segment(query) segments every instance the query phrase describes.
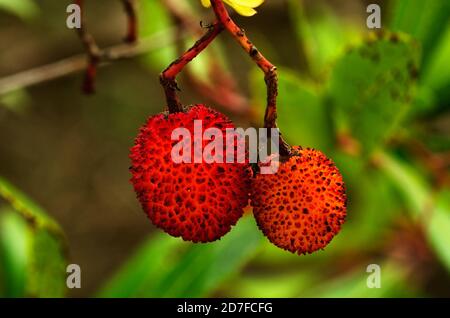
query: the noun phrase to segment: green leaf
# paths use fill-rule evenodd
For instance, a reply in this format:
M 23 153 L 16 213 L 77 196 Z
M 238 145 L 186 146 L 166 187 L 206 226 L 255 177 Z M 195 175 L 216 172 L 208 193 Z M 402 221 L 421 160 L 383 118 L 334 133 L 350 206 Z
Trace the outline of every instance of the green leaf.
M 427 225 L 427 234 L 429 241 L 438 257 L 450 273 L 450 199 L 450 192 L 447 190 L 438 194 L 433 212 Z
M 3 279 L 3 290 L 0 289 L 0 295 L 2 294 L 6 297 L 16 298 L 26 296 L 26 284 L 28 276 L 29 252 L 31 241 L 31 232 L 25 221 L 19 215 L 8 209 L 3 209 L 0 213 L 0 275 Z
M 35 2 L 31 0 L 0 0 L 0 10 L 4 10 L 13 14 L 23 19 L 24 20 L 28 20 L 37 16 L 39 12 L 39 8 Z
M 37 229 L 33 234 L 31 255 L 30 274 L 27 289 L 27 293 L 29 296 L 45 298 L 52 297 L 64 297 L 66 290 L 66 265 L 67 267 L 64 250 L 62 251 L 60 243 L 57 239 L 44 229 Z
M 450 24 L 448 24 L 445 33 L 435 51 L 430 61 L 430 66 L 424 74 L 423 77 L 423 82 L 427 85 L 433 88 L 438 88 L 450 82 L 450 66 L 448 62 L 448 56 L 450 56 Z
M 262 240 L 262 236 L 256 227 L 254 220 L 250 217 L 240 220 L 233 230 L 219 241 L 206 244 L 193 244 L 174 239 L 165 234 L 159 235 L 155 238 L 150 239 L 101 291 L 99 296 L 108 297 L 202 297 L 210 295 L 214 290 L 220 287 L 222 283 L 232 275 L 238 272 L 245 263 L 252 257 Z
M 304 292 L 299 296 L 306 297 L 344 298 L 352 298 L 356 297 L 361 298 L 396 297 L 412 297 L 416 294 L 412 285 L 407 283 L 411 272 L 403 266 L 391 261 L 384 261 L 380 264 L 381 288 L 368 288 L 367 284 L 367 280 L 371 273 L 366 273 L 366 266 L 370 264 L 360 264 L 360 267 L 350 272 L 337 277 L 337 278 L 325 281 L 317 284 L 317 288 L 313 288 Z
M 330 63 L 336 59 L 352 37 L 355 32 L 355 28 L 341 21 L 324 2 L 316 3 L 312 6 L 312 12 L 306 12 L 307 7 L 302 4 L 302 1 L 294 0 L 289 0 L 289 9 L 291 21 L 294 26 L 298 41 L 303 51 L 309 67 L 313 74 L 320 74 Z
M 421 80 L 422 84 L 439 96 L 441 100 L 448 100 L 450 97 L 449 86 L 450 88 L 450 64 L 447 59 L 450 55 L 450 23 L 449 23 L 440 43 L 436 45 L 436 48 L 430 57 L 428 65 Z
M 143 37 L 151 36 L 164 31 L 171 29 L 172 23 L 170 15 L 160 1 L 141 1 L 140 4 L 139 16 L 140 26 L 140 35 Z M 176 48 L 172 45 L 167 45 L 151 52 L 143 57 L 144 62 L 154 70 L 159 72 L 166 68 L 176 57 Z M 174 36 L 175 29 L 174 32 L 169 32 L 167 36 Z
M 99 293 L 99 297 L 122 297 L 127 298 L 152 292 L 152 284 L 159 279 L 160 276 L 165 274 L 170 267 L 174 266 L 172 259 L 176 256 L 179 249 L 185 246 L 185 243 L 164 233 L 159 233 L 154 235 L 143 244 L 138 250 L 102 289 Z
M 168 297 L 197 297 L 208 296 L 215 290 L 228 278 L 239 271 L 254 255 L 261 243 L 263 237 L 257 228 L 253 217 L 247 217 L 241 220 L 233 231 L 216 243 L 205 245 L 196 245 L 191 247 L 185 256 L 161 282 L 159 285 L 157 296 Z
M 328 101 L 334 108 L 336 124 L 341 133 L 348 133 L 359 141 L 364 153 L 369 153 L 379 146 L 393 134 L 409 108 L 412 100 L 414 89 L 414 82 L 417 72 L 418 49 L 408 38 L 400 34 L 382 33 L 370 33 L 365 41 L 350 49 L 336 64 L 332 72 L 328 85 L 327 93 Z
M 66 288 L 65 283 L 66 254 L 67 252 L 66 239 L 64 233 L 56 222 L 48 216 L 46 212 L 28 198 L 20 191 L 4 179 L 0 177 L 0 197 L 4 198 L 11 206 L 27 223 L 31 233 L 28 268 L 29 273 L 26 284 L 26 295 L 36 297 L 59 297 L 63 296 Z
M 332 156 L 343 175 L 346 185 L 348 202 L 347 211 L 347 221 L 343 226 L 342 230 L 332 242 L 328 252 L 332 254 L 347 252 L 353 250 L 358 253 L 369 253 L 379 248 L 380 238 L 385 236 L 394 218 L 398 215 L 397 211 L 399 206 L 398 197 L 395 193 L 392 185 L 384 175 L 370 165 L 364 163 L 361 158 L 339 153 Z
M 407 205 L 414 218 L 425 225 L 425 232 L 429 241 L 437 256 L 450 272 L 450 252 L 449 248 L 450 240 L 450 192 L 445 190 L 433 196 L 431 188 L 426 182 L 423 177 L 419 175 L 417 171 L 407 164 L 387 154 L 380 154 L 377 159 L 381 168 L 391 179 L 398 189 Z
M 449 21 L 450 13 L 450 2 L 447 0 L 435 0 L 431 1 L 413 0 L 406 1 L 402 0 L 394 0 L 390 26 L 393 31 L 399 31 L 409 33 L 422 44 L 423 50 L 423 63 L 425 64 L 430 60 L 429 58 L 436 44 L 445 31 Z
M 294 145 L 301 145 L 305 147 L 310 147 L 327 152 L 332 147 L 333 141 L 333 133 L 330 122 L 329 110 L 322 100 L 318 91 L 312 84 L 302 80 L 293 72 L 284 68 L 280 68 L 278 72 L 279 78 L 278 117 L 277 121 L 281 132 L 288 142 Z M 257 107 L 256 111 L 259 118 L 263 118 L 266 105 L 266 88 L 263 79 L 259 70 L 255 69 L 251 74 L 252 92 L 252 103 Z
M 15 187 L 4 178 L 0 177 L 0 197 L 4 198 L 10 205 L 26 219 L 29 223 L 33 224 L 38 228 L 45 228 L 52 232 L 56 235 L 63 235 L 59 226 L 56 222 L 47 215 L 45 211 L 32 201 L 18 189 Z
M 313 287 L 318 281 L 319 277 L 315 271 L 308 268 L 303 268 L 295 272 L 291 271 L 286 271 L 272 272 L 268 275 L 266 272 L 258 273 L 250 273 L 247 275 L 238 277 L 228 284 L 225 290 L 228 295 L 233 295 L 233 297 L 267 298 L 288 297 L 298 297 L 301 291 L 303 291 Z
M 410 213 L 415 217 L 419 216 L 423 212 L 430 200 L 430 187 L 417 172 L 414 168 L 391 155 L 384 153 L 377 154 L 376 159 L 381 169 L 390 179 L 399 191 L 403 198 Z

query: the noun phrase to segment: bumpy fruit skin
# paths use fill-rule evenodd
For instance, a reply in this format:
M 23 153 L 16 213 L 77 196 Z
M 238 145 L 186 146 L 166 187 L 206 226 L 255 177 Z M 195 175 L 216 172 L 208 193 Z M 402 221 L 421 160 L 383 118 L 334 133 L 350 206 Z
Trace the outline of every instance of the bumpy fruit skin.
M 334 163 L 319 151 L 311 149 L 302 149 L 298 147 L 293 147 L 293 155 L 286 161 L 281 163 L 277 173 L 265 175 L 258 174 L 253 181 L 251 197 L 254 214 L 259 227 L 272 243 L 281 248 L 294 253 L 302 254 L 311 253 L 326 246 L 339 231 L 346 218 L 346 201 L 345 188 L 342 177 Z
M 149 118 L 147 122 L 141 129 L 130 154 L 132 165 L 130 169 L 132 176 L 131 180 L 143 209 L 154 225 L 162 229 L 170 235 L 194 242 L 210 242 L 218 239 L 228 232 L 243 214 L 243 209 L 248 205 L 252 171 L 247 163 L 175 163 L 171 157 L 172 146 L 178 142 L 170 140 L 173 129 L 181 127 L 187 128 L 191 132 L 192 140 L 191 146 L 194 150 L 194 120 L 202 120 L 202 132 L 211 127 L 219 128 L 224 136 L 224 152 L 225 150 L 225 133 L 227 128 L 234 128 L 233 123 L 222 114 L 202 105 L 195 105 L 185 112 L 170 114 L 160 114 Z M 210 141 L 203 141 L 203 149 Z M 236 152 L 236 148 L 231 147 L 231 151 Z

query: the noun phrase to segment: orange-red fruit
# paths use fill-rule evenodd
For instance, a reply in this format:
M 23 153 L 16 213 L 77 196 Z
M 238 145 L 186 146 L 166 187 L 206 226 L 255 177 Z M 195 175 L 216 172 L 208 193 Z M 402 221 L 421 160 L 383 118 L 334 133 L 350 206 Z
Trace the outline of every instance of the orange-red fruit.
M 218 239 L 228 232 L 243 214 L 243 209 L 248 204 L 251 173 L 250 165 L 243 163 L 193 163 L 193 157 L 191 163 L 175 163 L 171 158 L 172 146 L 178 142 L 170 140 L 173 129 L 182 127 L 187 128 L 191 134 L 191 149 L 194 150 L 194 120 L 202 120 L 202 131 L 212 127 L 220 129 L 224 136 L 224 152 L 225 150 L 225 133 L 227 128 L 234 128 L 233 123 L 222 114 L 202 105 L 195 105 L 187 111 L 173 114 L 160 114 L 149 118 L 147 122 L 141 129 L 130 154 L 132 165 L 130 169 L 132 176 L 131 180 L 141 205 L 153 224 L 173 236 L 181 237 L 185 240 L 196 242 L 210 242 Z M 210 141 L 202 141 L 202 151 Z M 235 152 L 236 148 L 231 147 L 231 151 Z
M 339 231 L 346 218 L 346 201 L 345 188 L 342 177 L 334 163 L 319 151 L 311 149 L 302 149 L 298 147 L 293 147 L 293 154 L 287 161 L 280 163 L 279 169 L 276 174 L 257 175 L 253 182 L 251 197 L 255 217 L 259 227 L 272 243 L 281 248 L 294 253 L 302 254 L 311 253 L 326 246 Z

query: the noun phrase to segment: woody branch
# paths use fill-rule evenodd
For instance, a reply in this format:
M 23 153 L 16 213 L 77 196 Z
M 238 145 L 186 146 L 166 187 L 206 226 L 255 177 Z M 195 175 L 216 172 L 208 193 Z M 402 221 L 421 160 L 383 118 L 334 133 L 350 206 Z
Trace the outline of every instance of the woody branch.
M 277 105 L 278 85 L 277 68 L 267 59 L 263 55 L 250 40 L 245 33 L 231 18 L 222 0 L 211 0 L 211 4 L 217 18 L 224 27 L 247 53 L 258 66 L 265 73 L 265 80 L 267 88 L 267 103 L 264 121 L 264 128 L 277 128 Z M 280 133 L 280 155 L 290 155 L 290 147 L 284 140 Z
M 91 94 L 95 92 L 95 81 L 97 73 L 97 69 L 100 62 L 113 60 L 112 59 L 108 52 L 101 49 L 97 44 L 94 37 L 89 33 L 86 24 L 86 20 L 84 6 L 84 0 L 75 0 L 75 4 L 79 6 L 81 10 L 81 24 L 80 28 L 77 28 L 77 33 L 86 51 L 88 61 L 83 84 L 83 91 L 87 94 Z M 131 43 L 135 43 L 137 39 L 137 27 L 136 0 L 121 0 L 128 18 L 128 28 L 127 35 L 124 42 Z
M 194 44 L 193 46 L 161 73 L 160 78 L 160 82 L 164 89 L 170 114 L 171 113 L 181 112 L 183 109 L 182 104 L 179 99 L 177 92 L 179 89 L 176 80 L 176 76 L 182 71 L 184 67 L 196 57 L 205 49 L 209 46 L 209 45 L 223 30 L 222 24 L 218 23 L 214 23 L 209 29 L 207 33 Z

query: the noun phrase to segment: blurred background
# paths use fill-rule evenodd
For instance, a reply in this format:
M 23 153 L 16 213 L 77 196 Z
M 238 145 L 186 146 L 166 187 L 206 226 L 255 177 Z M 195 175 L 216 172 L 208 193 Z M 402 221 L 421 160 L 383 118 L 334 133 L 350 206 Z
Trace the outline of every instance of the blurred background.
M 130 183 L 128 151 L 146 118 L 163 110 L 165 103 L 157 75 L 204 32 L 198 22 L 213 22 L 212 11 L 201 7 L 199 0 L 138 0 L 139 44 L 128 46 L 123 43 L 128 19 L 119 0 L 87 0 L 85 8 L 87 28 L 101 47 L 130 56 L 99 67 L 95 94 L 88 96 L 81 91 L 86 57 L 76 32 L 66 27 L 68 1 L 40 0 L 0 0 L 0 296 L 7 297 L 413 297 L 450 296 L 450 68 L 450 4 L 449 0 L 334 1 L 266 0 L 252 19 L 233 15 L 264 55 L 280 68 L 279 126 L 289 143 L 321 149 L 338 164 L 348 187 L 348 218 L 340 234 L 322 251 L 300 257 L 274 247 L 261 235 L 250 212 L 218 243 L 194 245 L 171 237 L 154 228 L 141 210 Z M 204 102 L 228 115 L 239 127 L 261 126 L 265 102 L 264 76 L 228 35 L 224 34 L 178 78 L 184 104 Z M 382 29 L 376 33 L 367 29 L 368 4 L 377 2 L 382 8 Z M 66 289 L 66 266 L 73 263 L 81 266 L 81 289 Z M 381 266 L 381 288 L 369 289 L 366 284 L 368 264 Z

